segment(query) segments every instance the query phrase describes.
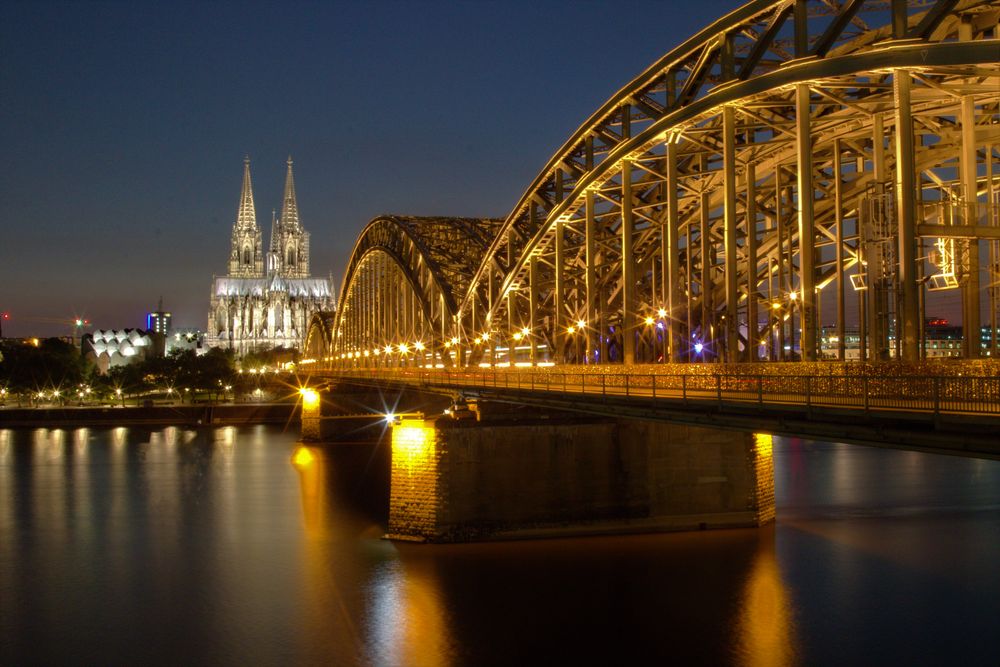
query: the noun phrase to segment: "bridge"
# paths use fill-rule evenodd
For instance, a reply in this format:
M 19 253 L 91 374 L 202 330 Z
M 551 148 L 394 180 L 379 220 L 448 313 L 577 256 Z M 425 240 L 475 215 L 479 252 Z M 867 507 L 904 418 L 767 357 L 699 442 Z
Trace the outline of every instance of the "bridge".
M 483 398 L 690 424 L 996 455 L 992 429 L 998 413 L 1000 265 L 1000 2 L 976 0 L 756 0 L 729 13 L 667 53 L 619 90 L 572 134 L 540 171 L 504 219 L 378 216 L 362 230 L 346 268 L 337 312 L 316 315 L 306 336 L 304 367 L 321 376 L 452 391 Z M 937 362 L 925 323 L 954 303 L 962 311 L 961 364 Z

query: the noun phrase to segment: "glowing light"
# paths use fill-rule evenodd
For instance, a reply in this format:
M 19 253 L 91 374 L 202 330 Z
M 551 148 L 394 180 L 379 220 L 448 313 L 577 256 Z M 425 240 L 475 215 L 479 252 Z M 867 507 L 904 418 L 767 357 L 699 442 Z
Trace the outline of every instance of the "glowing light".
M 773 310 L 777 310 L 781 309 L 781 305 L 780 302 L 774 301 L 776 302 L 772 302 L 771 306 Z
M 528 337 L 530 334 L 530 329 L 526 327 L 522 329 L 520 333 L 521 333 L 523 337 Z
M 313 454 L 308 448 L 300 446 L 295 451 L 292 457 L 292 461 L 293 465 L 299 468 L 309 467 L 315 460 L 315 456 Z
M 580 329 L 586 328 L 586 324 L 585 320 L 581 319 L 577 321 L 576 326 Z
M 395 423 L 396 418 L 395 414 L 391 413 L 387 413 L 384 418 L 387 423 L 391 425 L 394 421 Z
M 699 342 L 694 345 L 694 349 L 696 353 L 697 354 L 701 354 L 703 350 L 704 345 L 700 342 Z
M 398 349 L 401 354 L 405 354 L 408 353 L 409 349 L 408 345 L 405 343 L 401 343 L 398 345 Z
M 392 352 L 392 346 L 390 345 L 386 345 L 384 348 L 384 353 L 387 354 L 391 354 Z
M 414 349 L 418 351 L 422 351 L 425 349 L 425 345 L 420 341 L 418 341 L 414 343 Z
M 516 341 L 520 341 L 523 336 L 521 332 L 515 332 L 512 337 Z
M 667 312 L 664 308 L 660 308 L 657 312 L 657 317 L 662 318 L 666 317 L 667 313 Z
M 790 301 L 794 301 L 793 302 L 797 300 L 797 293 L 796 291 L 792 291 L 789 293 L 789 297 Z
M 457 337 L 452 337 L 449 342 L 453 345 L 458 345 L 459 343 L 459 338 Z
M 575 332 L 575 327 L 571 325 L 572 326 L 567 327 L 567 333 L 570 334 L 574 334 Z
M 773 456 L 773 439 L 771 434 L 763 433 L 754 433 L 753 436 L 755 450 L 758 456 L 769 457 Z
M 654 318 L 649 316 L 646 316 L 644 320 L 645 325 L 650 326 L 654 324 Z
M 367 349 L 363 351 L 363 356 L 367 358 L 370 354 L 369 349 L 368 351 Z
M 320 399 L 319 393 L 310 388 L 304 387 L 299 389 L 299 392 L 302 398 L 303 406 L 307 408 L 314 408 L 319 405 Z
M 399 456 L 401 461 L 409 467 L 418 460 L 425 458 L 432 452 L 435 441 L 435 430 L 433 426 L 425 426 L 423 420 L 415 419 L 406 419 L 392 426 L 392 451 L 394 459 Z

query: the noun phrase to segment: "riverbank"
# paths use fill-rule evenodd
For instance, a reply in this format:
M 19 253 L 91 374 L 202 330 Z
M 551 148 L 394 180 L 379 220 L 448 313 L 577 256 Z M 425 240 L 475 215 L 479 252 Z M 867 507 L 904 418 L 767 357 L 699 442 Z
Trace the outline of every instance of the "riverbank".
M 285 423 L 297 416 L 298 405 L 294 403 L 248 403 L 242 404 L 189 405 L 109 407 L 0 408 L 0 427 L 57 427 L 67 425 L 80 426 L 179 425 L 233 425 Z

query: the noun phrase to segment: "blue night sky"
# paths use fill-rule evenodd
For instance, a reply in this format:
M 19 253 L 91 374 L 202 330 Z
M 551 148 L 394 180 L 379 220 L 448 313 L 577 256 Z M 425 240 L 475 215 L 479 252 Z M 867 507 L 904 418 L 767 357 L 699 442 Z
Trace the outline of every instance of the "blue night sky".
M 4 335 L 65 335 L 70 326 L 39 321 L 86 316 L 99 328 L 140 326 L 161 295 L 177 326 L 205 326 L 211 277 L 226 272 L 230 233 L 236 214 L 244 153 L 251 156 L 258 221 L 268 238 L 271 208 L 279 208 L 287 154 L 295 160 L 297 194 L 303 223 L 312 234 L 312 273 L 334 276 L 336 287 L 358 232 L 376 214 L 504 216 L 551 154 L 601 103 L 663 53 L 741 2 L 545 2 L 470 3 L 89 3 L 4 2 L 0 9 L 0 310 L 11 311 Z

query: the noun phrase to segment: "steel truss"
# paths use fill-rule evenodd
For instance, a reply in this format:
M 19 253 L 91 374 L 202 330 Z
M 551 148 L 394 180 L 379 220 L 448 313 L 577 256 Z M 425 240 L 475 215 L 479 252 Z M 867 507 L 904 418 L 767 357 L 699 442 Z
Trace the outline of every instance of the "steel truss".
M 592 363 L 596 362 L 812 360 L 819 357 L 821 299 L 833 299 L 838 358 L 845 359 L 847 314 L 859 324 L 862 359 L 921 358 L 925 293 L 940 287 L 961 291 L 967 356 L 980 356 L 981 293 L 988 291 L 988 322 L 995 332 L 1000 308 L 1000 1 L 951 0 L 925 1 L 788 0 L 752 2 L 724 17 L 661 58 L 604 104 L 555 154 L 504 221 L 379 217 L 363 231 L 345 273 L 340 306 L 324 358 L 342 364 Z

